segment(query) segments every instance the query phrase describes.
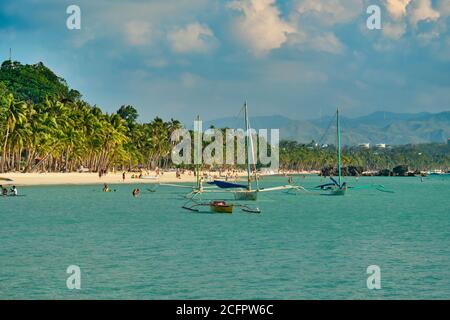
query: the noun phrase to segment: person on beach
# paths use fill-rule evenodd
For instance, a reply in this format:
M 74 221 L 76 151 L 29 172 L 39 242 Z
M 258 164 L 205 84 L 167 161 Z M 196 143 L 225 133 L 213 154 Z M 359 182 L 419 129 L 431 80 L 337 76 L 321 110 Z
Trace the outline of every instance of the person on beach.
M 12 196 L 17 196 L 18 194 L 16 186 L 13 186 L 11 190 L 10 191 L 12 194 Z
M 126 172 L 123 172 L 122 176 L 123 182 L 125 181 L 126 177 Z

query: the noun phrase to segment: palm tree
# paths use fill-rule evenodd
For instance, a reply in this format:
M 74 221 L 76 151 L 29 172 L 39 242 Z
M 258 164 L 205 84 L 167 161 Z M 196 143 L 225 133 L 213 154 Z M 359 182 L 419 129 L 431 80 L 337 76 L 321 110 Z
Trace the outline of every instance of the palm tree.
M 1 172 L 5 172 L 5 165 L 6 161 L 9 161 L 10 156 L 7 152 L 10 137 L 14 132 L 16 125 L 21 124 L 27 120 L 26 115 L 27 108 L 26 104 L 22 101 L 16 102 L 12 94 L 7 94 L 6 101 L 5 110 L 1 113 L 5 113 L 5 132 L 3 140 L 3 149 L 1 162 L 0 167 Z

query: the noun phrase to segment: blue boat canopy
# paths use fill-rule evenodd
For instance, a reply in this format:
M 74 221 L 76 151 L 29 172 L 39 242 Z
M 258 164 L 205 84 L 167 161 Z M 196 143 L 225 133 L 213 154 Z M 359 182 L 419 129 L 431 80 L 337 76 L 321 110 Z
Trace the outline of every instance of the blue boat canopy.
M 213 182 L 208 182 L 208 184 L 213 185 L 215 185 L 219 187 L 220 188 L 226 189 L 237 188 L 247 188 L 247 186 L 245 185 L 232 183 L 218 180 L 214 180 Z

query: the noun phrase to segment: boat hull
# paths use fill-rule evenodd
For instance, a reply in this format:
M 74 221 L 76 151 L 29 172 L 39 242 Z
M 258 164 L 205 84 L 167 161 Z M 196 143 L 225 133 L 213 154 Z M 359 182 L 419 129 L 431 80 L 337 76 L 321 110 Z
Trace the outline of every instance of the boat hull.
M 346 194 L 347 190 L 347 188 L 332 188 L 330 191 L 330 193 L 331 195 L 342 196 Z
M 257 191 L 235 191 L 234 194 L 235 200 L 248 201 L 256 201 L 257 199 Z
M 221 203 L 212 202 L 210 205 L 210 210 L 215 213 L 223 213 L 230 214 L 233 212 L 233 208 L 234 206 L 232 204 L 230 205 L 221 202 Z

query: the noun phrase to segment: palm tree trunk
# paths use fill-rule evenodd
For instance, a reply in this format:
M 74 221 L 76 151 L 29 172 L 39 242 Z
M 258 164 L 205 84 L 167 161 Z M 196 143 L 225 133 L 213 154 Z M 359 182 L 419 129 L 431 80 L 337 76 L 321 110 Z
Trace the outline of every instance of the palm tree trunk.
M 3 152 L 1 162 L 1 172 L 5 172 L 4 169 L 6 158 L 6 154 L 7 144 L 9 136 L 9 126 L 7 126 L 7 132 L 6 130 L 5 138 L 3 146 Z

